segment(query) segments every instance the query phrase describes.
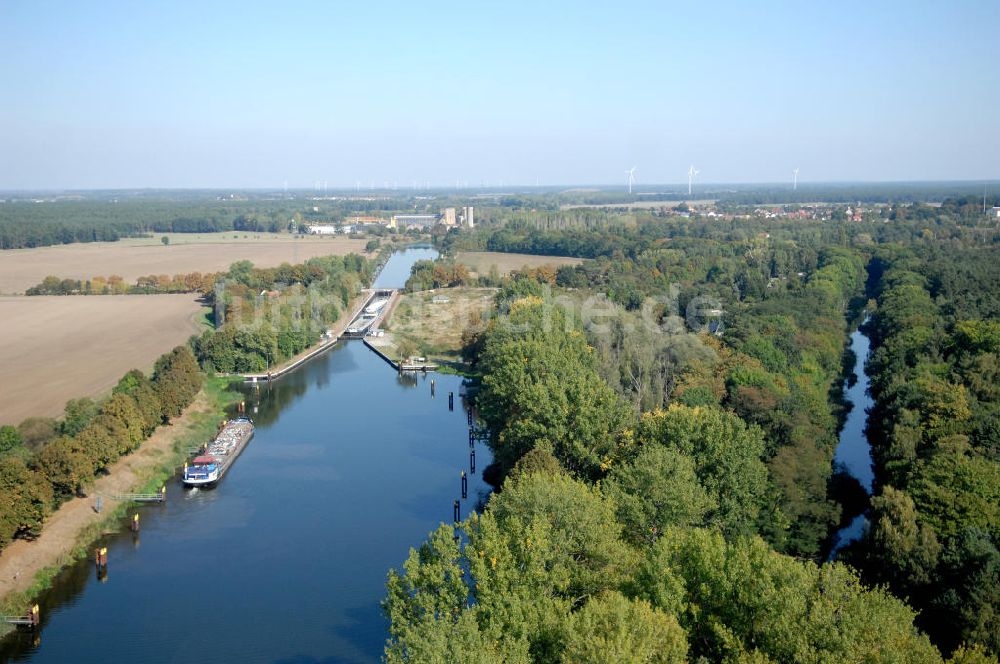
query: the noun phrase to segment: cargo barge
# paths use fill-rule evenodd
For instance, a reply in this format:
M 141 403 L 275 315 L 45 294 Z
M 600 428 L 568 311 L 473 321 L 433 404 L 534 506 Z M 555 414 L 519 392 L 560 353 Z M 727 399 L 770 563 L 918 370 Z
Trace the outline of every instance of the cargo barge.
M 184 485 L 192 487 L 214 485 L 224 476 L 253 435 L 255 426 L 249 417 L 238 417 L 226 423 L 223 429 L 213 441 L 208 444 L 203 454 L 196 457 L 185 466 L 182 478 Z
M 373 316 L 378 314 L 385 306 L 389 302 L 389 298 L 374 300 L 370 305 L 365 308 L 363 313 L 369 315 Z

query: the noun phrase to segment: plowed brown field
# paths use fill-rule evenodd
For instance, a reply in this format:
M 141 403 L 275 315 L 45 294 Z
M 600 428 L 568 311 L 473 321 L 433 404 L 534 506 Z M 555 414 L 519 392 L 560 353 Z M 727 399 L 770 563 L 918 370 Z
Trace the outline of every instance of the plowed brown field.
M 27 416 L 59 416 L 67 400 L 84 396 L 96 396 L 110 389 L 124 373 L 133 368 L 149 371 L 155 359 L 200 330 L 196 320 L 201 308 L 193 295 L 125 295 L 121 296 L 50 296 L 32 297 L 0 296 L 0 424 L 17 424 Z

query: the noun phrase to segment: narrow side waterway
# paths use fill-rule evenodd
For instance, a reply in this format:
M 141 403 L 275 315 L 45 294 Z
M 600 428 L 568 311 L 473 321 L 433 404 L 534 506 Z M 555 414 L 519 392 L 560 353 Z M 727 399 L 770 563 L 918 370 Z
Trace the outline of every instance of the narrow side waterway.
M 142 532 L 135 537 L 124 528 L 101 543 L 110 549 L 107 578 L 98 581 L 91 559 L 65 569 L 41 600 L 43 624 L 36 637 L 22 632 L 2 642 L 0 660 L 40 662 L 258 662 L 263 663 L 378 662 L 388 632 L 380 609 L 387 569 L 401 566 L 411 546 L 418 546 L 439 523 L 452 521 L 454 499 L 460 499 L 460 471 L 469 471 L 468 426 L 460 394 L 462 378 L 449 375 L 399 376 L 360 342 L 347 342 L 272 384 L 247 388 L 247 406 L 256 423 L 256 435 L 215 490 L 184 490 L 176 480 L 169 483 L 166 504 L 141 508 Z M 468 499 L 461 502 L 462 518 L 489 494 L 480 472 L 491 460 L 488 449 L 477 444 L 477 474 L 470 474 Z M 409 266 L 386 267 L 381 277 L 394 286 L 409 273 Z M 410 249 L 407 264 L 433 250 Z M 455 411 L 448 411 L 448 392 L 455 392 Z M 430 380 L 436 380 L 436 397 L 431 397 Z
M 869 496 L 873 491 L 874 473 L 870 445 L 865 434 L 868 408 L 873 404 L 868 392 L 869 380 L 864 368 L 870 352 L 870 339 L 858 328 L 850 337 L 851 343 L 850 347 L 855 357 L 854 380 L 846 380 L 845 397 L 852 406 L 841 431 L 834 459 L 835 468 L 842 467 L 861 484 Z M 867 520 L 864 513 L 858 515 L 836 533 L 830 555 L 830 559 L 835 558 L 838 550 L 860 537 Z

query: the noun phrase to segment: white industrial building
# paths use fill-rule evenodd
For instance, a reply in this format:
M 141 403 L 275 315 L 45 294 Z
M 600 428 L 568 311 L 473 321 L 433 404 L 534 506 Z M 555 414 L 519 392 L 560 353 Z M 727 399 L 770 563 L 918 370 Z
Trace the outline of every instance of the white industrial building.
M 322 235 L 332 235 L 340 232 L 337 226 L 327 225 L 313 225 L 309 227 L 309 234 Z
M 416 226 L 427 227 L 436 225 L 439 220 L 439 215 L 429 214 L 402 214 L 393 216 L 389 227 L 403 229 L 412 226 Z

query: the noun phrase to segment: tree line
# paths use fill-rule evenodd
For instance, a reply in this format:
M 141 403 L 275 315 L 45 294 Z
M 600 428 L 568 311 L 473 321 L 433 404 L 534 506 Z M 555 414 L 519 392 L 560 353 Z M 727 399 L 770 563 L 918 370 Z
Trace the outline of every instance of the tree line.
M 244 201 L 186 201 L 125 199 L 113 201 L 100 200 L 32 202 L 10 202 L 0 206 L 0 249 L 25 248 L 81 242 L 116 241 L 122 238 L 169 232 L 198 233 L 229 231 L 264 232 L 283 232 L 297 229 L 300 222 L 312 215 L 312 207 L 288 202 Z
M 406 291 L 412 292 L 445 287 L 452 287 L 471 284 L 473 280 L 467 267 L 463 264 L 450 260 L 443 261 L 421 260 L 415 262 L 411 269 L 411 274 L 405 284 Z
M 178 416 L 193 400 L 204 380 L 189 346 L 180 346 L 158 358 L 150 377 L 138 370 L 131 370 L 122 377 L 106 400 L 98 404 L 87 397 L 67 402 L 64 418 L 58 422 L 44 418 L 29 418 L 18 426 L 6 425 L 0 427 L 0 549 L 16 538 L 33 538 L 39 535 L 45 520 L 60 504 L 79 494 L 94 481 L 96 474 L 107 468 L 119 458 L 136 450 L 157 427 Z
M 28 248 L 81 242 L 116 241 L 123 238 L 149 236 L 155 233 L 212 233 L 233 231 L 243 233 L 297 233 L 310 224 L 342 223 L 351 215 L 379 213 L 386 217 L 395 212 L 436 211 L 447 202 L 417 201 L 409 197 L 327 198 L 246 195 L 238 198 L 211 196 L 199 193 L 176 196 L 161 192 L 146 196 L 136 192 L 121 192 L 121 195 L 99 194 L 80 200 L 0 200 L 0 249 Z
M 23 248 L 79 242 L 110 241 L 156 233 L 265 232 L 296 232 L 309 223 L 339 223 L 356 214 L 407 212 L 435 212 L 445 206 L 475 204 L 477 224 L 493 229 L 521 224 L 544 230 L 582 229 L 596 231 L 617 225 L 641 225 L 663 218 L 664 210 L 585 208 L 563 208 L 573 204 L 610 204 L 635 202 L 639 198 L 615 191 L 576 192 L 564 191 L 497 196 L 494 200 L 443 195 L 432 201 L 408 195 L 384 195 L 365 197 L 321 198 L 245 194 L 237 198 L 198 194 L 174 196 L 160 192 L 148 196 L 130 191 L 79 200 L 52 200 L 39 202 L 14 199 L 0 203 L 0 249 Z M 965 185 L 889 185 L 801 187 L 794 192 L 784 188 L 758 187 L 741 191 L 724 190 L 715 194 L 717 208 L 730 211 L 762 204 L 796 204 L 820 200 L 845 205 L 883 203 L 891 220 L 923 222 L 948 219 L 948 223 L 967 224 L 982 219 L 982 199 L 980 187 Z M 584 237 L 568 239 L 558 251 L 593 251 L 590 240 Z M 662 195 L 658 200 L 678 202 L 688 198 L 684 192 Z M 496 239 L 494 247 L 514 246 L 518 241 L 509 237 Z M 995 193 L 986 200 L 988 206 L 1000 204 Z M 465 233 L 465 238 L 485 239 L 486 235 Z M 553 253 L 539 247 L 527 253 Z M 927 206 L 920 201 L 941 203 L 940 207 Z
M 205 295 L 215 312 L 215 327 L 192 340 L 192 346 L 202 367 L 209 372 L 229 373 L 265 371 L 317 343 L 328 326 L 337 321 L 350 302 L 373 277 L 374 263 L 358 255 L 316 257 L 298 265 L 283 264 L 276 268 L 258 268 L 248 261 L 239 261 L 215 280 L 213 290 Z
M 45 295 L 95 295 L 128 294 L 191 293 L 200 292 L 206 295 L 213 290 L 215 283 L 224 273 L 203 273 L 195 272 L 170 275 L 165 274 L 139 276 L 133 284 L 128 284 L 120 275 L 98 276 L 82 280 L 49 276 L 45 277 L 42 282 L 26 290 L 25 294 L 30 296 Z
M 442 251 L 491 251 L 590 258 L 623 256 L 633 257 L 649 249 L 684 238 L 712 239 L 724 243 L 747 241 L 762 235 L 779 242 L 794 242 L 798 246 L 815 250 L 830 246 L 853 247 L 868 250 L 879 244 L 894 243 L 933 246 L 944 244 L 952 246 L 988 245 L 1000 242 L 1000 225 L 982 222 L 982 212 L 975 212 L 972 198 L 948 199 L 941 207 L 917 204 L 881 208 L 878 214 L 859 222 L 837 219 L 818 221 L 792 219 L 677 217 L 666 217 L 658 210 L 573 209 L 561 210 L 491 208 L 476 216 L 484 222 L 474 229 L 453 229 L 438 240 Z

